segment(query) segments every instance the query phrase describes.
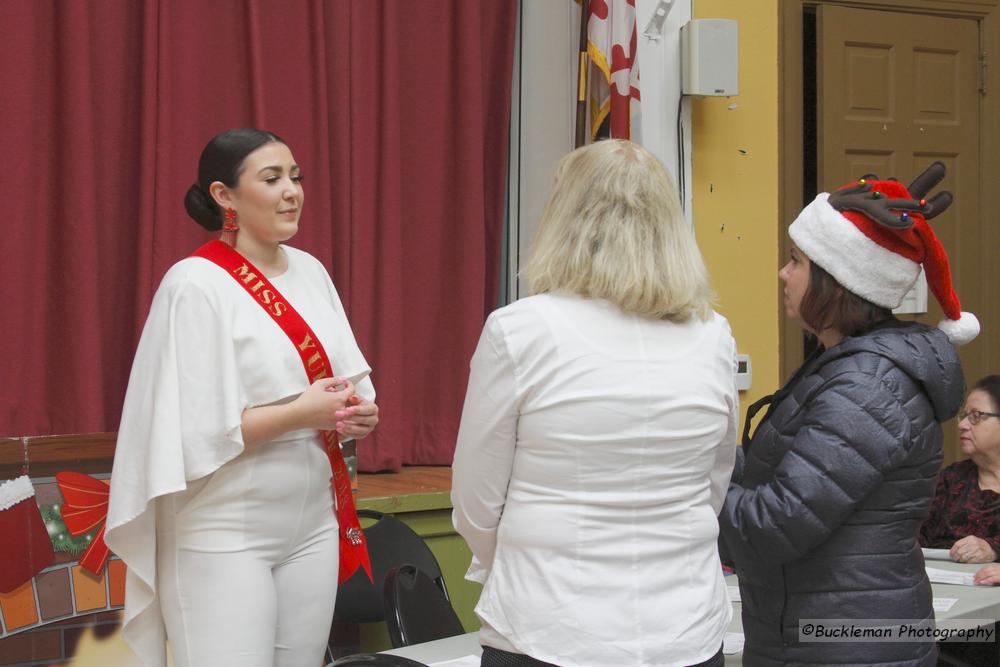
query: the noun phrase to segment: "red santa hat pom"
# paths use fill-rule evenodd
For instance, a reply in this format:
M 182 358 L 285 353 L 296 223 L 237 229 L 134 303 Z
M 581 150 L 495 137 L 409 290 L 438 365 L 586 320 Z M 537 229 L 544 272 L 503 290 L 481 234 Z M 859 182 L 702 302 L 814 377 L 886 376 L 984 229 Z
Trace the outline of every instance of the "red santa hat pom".
M 894 179 L 880 180 L 870 175 L 828 194 L 822 193 L 806 207 L 789 228 L 789 233 L 795 243 L 808 257 L 826 270 L 846 289 L 875 304 L 890 309 L 898 306 L 918 277 L 922 264 L 931 291 L 943 309 L 946 318 L 938 326 L 954 345 L 962 345 L 974 339 L 980 331 L 979 321 L 971 313 L 963 312 L 953 286 L 948 258 L 937 236 L 927 221 L 944 211 L 952 202 L 952 193 L 942 191 L 926 200 L 926 193 L 944 178 L 945 169 L 943 163 L 935 162 L 907 188 Z

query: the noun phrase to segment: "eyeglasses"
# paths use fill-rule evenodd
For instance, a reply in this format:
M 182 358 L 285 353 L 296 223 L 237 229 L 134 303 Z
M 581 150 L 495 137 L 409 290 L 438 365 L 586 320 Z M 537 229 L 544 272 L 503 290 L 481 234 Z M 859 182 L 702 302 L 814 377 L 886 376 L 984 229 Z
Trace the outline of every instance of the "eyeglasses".
M 957 415 L 959 422 L 967 418 L 972 426 L 977 425 L 985 419 L 989 417 L 1000 417 L 1000 413 L 986 412 L 974 409 L 968 411 L 964 410 L 960 410 Z

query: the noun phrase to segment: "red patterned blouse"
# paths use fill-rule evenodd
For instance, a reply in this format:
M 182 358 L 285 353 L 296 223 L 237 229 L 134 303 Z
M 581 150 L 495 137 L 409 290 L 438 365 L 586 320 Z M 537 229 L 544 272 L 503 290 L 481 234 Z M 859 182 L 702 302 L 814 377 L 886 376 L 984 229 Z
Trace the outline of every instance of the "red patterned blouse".
M 928 517 L 921 527 L 919 538 L 921 546 L 932 548 L 949 548 L 958 540 L 972 534 L 986 541 L 996 553 L 1000 556 L 1000 494 L 990 490 L 984 490 L 979 487 L 977 466 L 970 460 L 963 460 L 947 467 L 940 472 L 935 495 Z

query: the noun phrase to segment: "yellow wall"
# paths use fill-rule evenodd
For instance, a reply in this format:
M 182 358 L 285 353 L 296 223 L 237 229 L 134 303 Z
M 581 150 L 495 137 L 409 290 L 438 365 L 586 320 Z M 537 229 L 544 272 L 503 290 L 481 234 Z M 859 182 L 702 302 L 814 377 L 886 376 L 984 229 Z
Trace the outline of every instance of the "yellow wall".
M 719 311 L 730 320 L 739 352 L 751 356 L 753 371 L 752 389 L 740 395 L 743 407 L 779 387 L 778 329 L 779 315 L 777 267 L 779 223 L 778 173 L 778 0 L 694 0 L 694 18 L 734 18 L 739 24 L 739 95 L 731 98 L 705 98 L 692 101 L 692 147 L 693 181 L 691 185 L 693 218 L 698 240 L 719 298 Z

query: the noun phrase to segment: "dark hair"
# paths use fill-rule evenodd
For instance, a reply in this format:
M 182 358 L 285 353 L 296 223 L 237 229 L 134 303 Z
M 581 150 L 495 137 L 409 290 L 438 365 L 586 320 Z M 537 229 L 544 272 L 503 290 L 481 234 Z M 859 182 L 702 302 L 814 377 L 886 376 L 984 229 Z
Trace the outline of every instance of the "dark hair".
M 803 322 L 818 333 L 831 328 L 847 336 L 857 335 L 865 332 L 877 325 L 894 318 L 891 310 L 872 303 L 843 288 L 825 269 L 810 260 L 810 278 L 808 287 L 799 306 L 799 314 Z
M 1000 375 L 992 374 L 980 379 L 971 390 L 980 390 L 986 392 L 992 400 L 994 410 L 1000 409 Z
M 222 213 L 219 207 L 208 191 L 212 182 L 219 181 L 231 188 L 236 186 L 245 166 L 246 156 L 262 146 L 271 142 L 285 143 L 281 138 L 270 132 L 252 128 L 233 128 L 218 134 L 207 143 L 200 156 L 197 182 L 189 188 L 184 198 L 184 204 L 188 215 L 200 225 L 210 231 L 219 231 L 222 227 Z

